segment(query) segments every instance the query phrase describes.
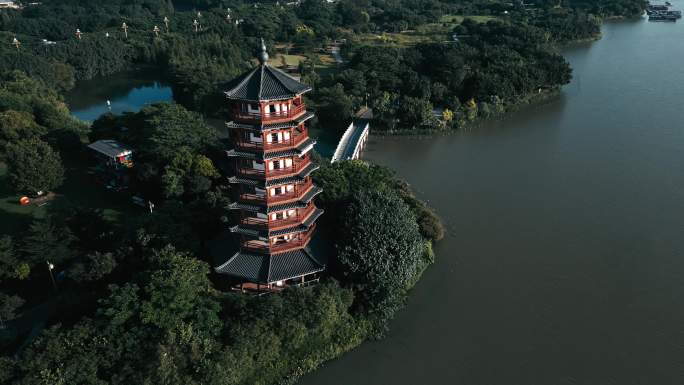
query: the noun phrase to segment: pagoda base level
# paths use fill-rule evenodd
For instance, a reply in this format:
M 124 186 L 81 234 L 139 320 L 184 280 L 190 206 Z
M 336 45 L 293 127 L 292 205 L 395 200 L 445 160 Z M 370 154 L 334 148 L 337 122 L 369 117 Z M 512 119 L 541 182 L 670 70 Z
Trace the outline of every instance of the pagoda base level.
M 229 275 L 235 279 L 244 282 L 249 282 L 263 286 L 282 286 L 286 281 L 295 283 L 303 277 L 307 277 L 325 270 L 325 263 L 315 258 L 307 248 L 300 248 L 294 250 L 276 254 L 260 254 L 238 251 L 223 264 L 215 268 L 216 273 Z
M 248 282 L 237 284 L 231 287 L 232 291 L 240 292 L 246 294 L 250 294 L 261 295 L 271 293 L 278 293 L 288 288 L 297 287 L 303 287 L 315 285 L 321 280 L 318 273 L 308 275 L 280 282 L 280 284 L 276 283 L 270 284 L 263 284 Z

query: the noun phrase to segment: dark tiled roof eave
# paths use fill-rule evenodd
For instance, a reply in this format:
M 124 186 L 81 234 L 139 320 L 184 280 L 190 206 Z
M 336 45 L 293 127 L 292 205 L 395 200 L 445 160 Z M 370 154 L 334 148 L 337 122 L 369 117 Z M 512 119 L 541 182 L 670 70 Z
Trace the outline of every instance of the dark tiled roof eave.
M 325 265 L 318 261 L 306 248 L 271 256 L 271 265 L 269 271 L 268 282 L 274 282 L 281 281 L 319 272 L 325 270 Z
M 310 163 L 296 175 L 282 178 L 269 180 L 265 182 L 265 187 L 270 187 L 289 183 L 294 182 L 299 182 L 303 181 L 305 177 L 309 176 L 313 171 L 317 170 L 320 166 L 314 163 Z
M 265 206 L 254 205 L 238 202 L 233 202 L 228 205 L 228 209 L 233 210 L 242 210 L 254 212 L 264 212 L 266 208 L 265 207 Z
M 267 206 L 265 205 L 257 205 L 238 202 L 233 202 L 228 205 L 228 209 L 233 210 L 244 210 L 252 212 L 264 213 L 266 214 L 285 210 L 306 208 L 313 198 L 322 192 L 322 187 L 315 186 L 299 199 L 299 200 L 287 203 Z
M 266 254 L 255 254 L 238 251 L 223 264 L 215 268 L 216 273 L 229 275 L 238 278 L 261 284 L 267 284 L 294 278 L 323 271 L 325 269 L 325 265 L 312 255 L 308 249 L 304 248 L 283 253 L 270 255 Z
M 278 129 L 293 128 L 310 119 L 315 116 L 312 112 L 308 111 L 302 115 L 288 122 L 279 123 L 261 124 L 263 125 L 243 123 L 231 121 L 226 123 L 226 128 L 236 128 L 247 129 L 257 131 L 265 131 Z
M 301 224 L 279 230 L 271 231 L 269 232 L 269 236 L 278 236 L 286 234 L 294 234 L 303 232 L 307 231 L 324 212 L 324 210 L 318 208 Z
M 289 156 L 301 156 L 312 149 L 317 142 L 311 138 L 306 138 L 303 142 L 296 147 L 291 149 L 265 152 L 258 150 L 244 150 L 232 149 L 226 151 L 226 156 L 231 157 L 236 157 L 255 160 L 267 160 Z
M 300 82 L 283 72 L 266 64 L 262 64 L 252 70 L 240 76 L 228 85 L 229 89 L 225 93 L 226 97 L 233 100 L 240 100 L 257 102 L 261 101 L 290 99 L 312 90 L 311 87 Z

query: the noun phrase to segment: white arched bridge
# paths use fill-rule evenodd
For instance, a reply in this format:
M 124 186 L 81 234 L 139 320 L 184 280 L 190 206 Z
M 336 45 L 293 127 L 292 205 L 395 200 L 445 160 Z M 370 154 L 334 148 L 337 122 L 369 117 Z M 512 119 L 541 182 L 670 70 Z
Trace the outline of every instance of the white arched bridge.
M 370 126 L 370 120 L 372 117 L 372 111 L 367 109 L 360 113 L 359 113 L 346 130 L 340 140 L 332 158 L 331 162 L 347 160 L 359 159 L 361 151 L 363 150 L 368 138 Z

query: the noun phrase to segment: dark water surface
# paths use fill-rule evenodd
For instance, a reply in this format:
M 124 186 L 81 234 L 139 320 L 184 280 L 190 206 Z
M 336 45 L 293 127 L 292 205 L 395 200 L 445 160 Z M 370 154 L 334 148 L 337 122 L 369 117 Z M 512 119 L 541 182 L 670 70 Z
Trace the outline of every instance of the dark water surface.
M 157 71 L 150 69 L 138 69 L 138 70 L 119 73 L 105 77 L 78 82 L 75 88 L 66 94 L 66 100 L 73 115 L 84 121 L 93 121 L 106 112 L 110 111 L 106 103 L 108 99 L 111 103 L 111 112 L 118 114 L 128 111 L 136 112 L 149 103 L 169 101 L 173 100 L 173 94 L 170 86 Z
M 684 383 L 684 74 L 684 20 L 676 24 L 640 21 L 605 24 L 603 40 L 563 50 L 574 68 L 574 79 L 558 100 L 473 131 L 443 137 L 373 138 L 363 158 L 394 168 L 440 213 L 448 227 L 448 237 L 436 247 L 438 260 L 413 291 L 406 309 L 397 316 L 386 339 L 366 344 L 303 379 L 300 384 L 348 384 L 583 385 L 628 384 L 663 385 Z

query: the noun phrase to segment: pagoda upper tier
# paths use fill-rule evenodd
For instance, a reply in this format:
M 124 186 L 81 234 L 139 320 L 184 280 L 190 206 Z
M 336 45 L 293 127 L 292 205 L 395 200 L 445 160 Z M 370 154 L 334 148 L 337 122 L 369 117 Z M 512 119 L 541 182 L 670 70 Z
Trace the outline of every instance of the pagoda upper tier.
M 301 83 L 284 72 L 270 66 L 267 62 L 268 57 L 264 51 L 259 58 L 261 62 L 257 67 L 234 80 L 228 86 L 228 90 L 224 93 L 231 102 L 231 114 L 234 122 L 261 126 L 265 125 L 289 122 L 298 118 L 304 118 L 306 111 L 301 95 L 311 90 L 310 86 Z

